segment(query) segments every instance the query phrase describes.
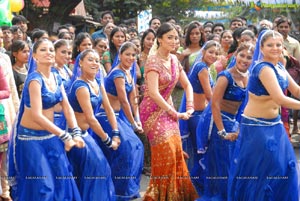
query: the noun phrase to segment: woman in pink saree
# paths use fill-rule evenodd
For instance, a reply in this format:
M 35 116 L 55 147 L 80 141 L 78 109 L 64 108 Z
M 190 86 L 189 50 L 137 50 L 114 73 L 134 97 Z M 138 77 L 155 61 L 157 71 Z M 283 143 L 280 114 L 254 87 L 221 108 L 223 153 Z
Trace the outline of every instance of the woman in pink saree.
M 192 184 L 184 158 L 184 153 L 182 149 L 181 140 L 178 122 L 178 118 L 185 119 L 189 119 L 194 110 L 193 105 L 193 93 L 192 88 L 180 63 L 175 55 L 170 54 L 178 42 L 178 34 L 174 26 L 169 23 L 163 23 L 157 32 L 157 46 L 153 46 L 153 52 L 148 58 L 145 67 L 145 81 L 146 85 L 144 98 L 140 105 L 140 116 L 143 127 L 151 146 L 151 173 L 150 182 L 143 200 L 149 200 L 162 201 L 166 200 L 185 201 L 195 200 L 198 196 Z M 171 95 L 175 85 L 179 80 L 187 95 L 187 101 L 186 112 L 182 113 L 178 113 L 174 108 Z

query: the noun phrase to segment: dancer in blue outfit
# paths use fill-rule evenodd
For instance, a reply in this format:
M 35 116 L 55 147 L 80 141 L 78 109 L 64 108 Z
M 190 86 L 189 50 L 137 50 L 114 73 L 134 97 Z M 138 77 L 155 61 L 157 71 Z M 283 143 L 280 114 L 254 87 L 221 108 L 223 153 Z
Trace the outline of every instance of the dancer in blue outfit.
M 98 137 L 105 146 L 114 152 L 119 146 L 119 133 L 113 111 L 109 104 L 104 87 L 100 79 L 96 78 L 96 74 L 99 72 L 100 64 L 99 56 L 95 50 L 87 49 L 78 55 L 79 59 L 76 60 L 73 72 L 74 75 L 70 91 L 68 95 L 71 106 L 73 107 L 78 124 L 81 130 L 79 130 L 85 142 L 85 147 L 81 149 L 73 148 L 68 154 L 69 160 L 73 167 L 73 173 L 76 178 L 76 181 L 83 200 L 96 201 L 108 201 L 115 200 L 115 194 L 113 182 L 111 176 L 111 170 L 107 160 L 102 151 L 89 133 L 88 134 L 90 128 Z M 113 130 L 114 136 L 110 137 L 104 131 L 94 115 L 102 103 L 107 110 Z
M 192 106 L 195 110 L 191 117 L 187 120 L 179 120 L 180 131 L 182 139 L 183 149 L 188 155 L 188 168 L 192 177 L 192 180 L 198 191 L 199 195 L 203 194 L 202 193 L 202 185 L 199 179 L 194 179 L 199 176 L 200 167 L 199 162 L 203 156 L 197 153 L 196 136 L 196 130 L 200 116 L 210 100 L 211 100 L 212 94 L 213 81 L 210 72 L 210 65 L 215 62 L 220 51 L 220 46 L 218 42 L 213 41 L 209 41 L 204 44 L 191 69 L 188 76 L 190 82 L 193 88 L 193 92 L 194 102 L 189 102 L 186 97 L 184 92 L 179 111 L 184 113 L 186 110 L 186 105 Z
M 219 73 L 211 102 L 200 118 L 199 124 L 197 128 L 197 141 L 199 145 L 199 150 L 206 150 L 204 157 L 203 164 L 205 167 L 204 176 L 204 195 L 197 200 L 212 200 L 227 201 L 227 188 L 228 178 L 235 142 L 232 140 L 236 140 L 238 129 L 238 123 L 236 120 L 236 116 L 241 105 L 246 95 L 246 87 L 248 80 L 248 69 L 251 63 L 254 49 L 254 45 L 250 44 L 241 44 L 236 51 L 236 64 L 231 68 Z
M 283 37 L 277 32 L 272 30 L 268 30 L 261 33 L 257 42 L 252 64 L 250 68 L 250 75 L 248 85 L 248 101 L 243 114 L 241 122 L 239 140 L 235 149 L 233 163 L 230 171 L 228 197 L 228 200 L 250 200 L 299 201 L 299 178 L 297 173 L 298 169 L 297 159 L 296 159 L 293 148 L 289 140 L 279 114 L 281 105 L 291 109 L 300 109 L 300 102 L 284 95 L 284 90 L 287 89 L 296 97 L 300 97 L 300 87 L 295 83 L 282 64 L 279 62 L 283 52 Z
M 55 64 L 53 69 L 52 67 L 52 71 L 57 73 L 60 75 L 64 85 L 65 91 L 67 92 L 69 91 L 70 83 L 71 85 L 72 71 L 68 68 L 67 64 L 68 65 L 71 59 L 72 55 L 72 47 L 69 41 L 64 39 L 60 39 L 54 43 L 55 53 Z
M 139 118 L 138 103 L 135 86 L 134 76 L 132 73 L 131 69 L 136 57 L 136 46 L 130 42 L 126 42 L 119 48 L 119 64 L 112 69 L 105 79 L 105 86 L 110 103 L 114 111 L 115 111 L 120 131 L 121 144 L 117 151 L 113 151 L 108 149 L 99 143 L 109 162 L 112 170 L 112 177 L 114 182 L 117 198 L 119 200 L 129 200 L 140 196 L 139 192 L 141 176 L 143 165 L 144 148 L 142 143 L 134 131 L 141 134 L 143 131 Z M 104 112 L 100 112 L 97 116 L 98 120 L 103 127 L 103 128 L 107 133 L 111 133 L 111 126 L 107 120 L 107 116 Z M 98 136 L 94 135 L 96 140 L 100 141 Z
M 55 53 L 55 63 L 54 67 L 52 67 L 51 71 L 57 73 L 60 77 L 63 83 L 64 88 L 66 92 L 68 92 L 70 87 L 72 74 L 71 70 L 67 67 L 67 65 L 71 59 L 72 53 L 72 49 L 71 45 L 68 40 L 60 39 L 54 43 Z M 57 105 L 55 108 L 55 112 L 54 121 L 57 126 L 64 130 L 66 129 L 66 123 L 65 118 L 63 114 L 62 108 Z
M 36 62 L 36 65 L 30 67 L 28 76 L 26 80 L 21 101 L 20 109 L 9 147 L 9 155 L 8 174 L 11 186 L 13 200 L 43 200 L 47 201 L 76 200 L 81 200 L 77 187 L 72 174 L 65 150 L 69 151 L 75 145 L 81 147 L 73 140 L 71 135 L 58 127 L 53 123 L 54 113 L 54 105 L 60 104 L 64 111 L 70 128 L 77 128 L 77 123 L 73 111 L 70 106 L 63 87 L 61 79 L 55 74 L 51 72 L 51 67 L 54 62 L 54 48 L 52 42 L 48 40 L 38 40 L 33 47 L 33 58 Z

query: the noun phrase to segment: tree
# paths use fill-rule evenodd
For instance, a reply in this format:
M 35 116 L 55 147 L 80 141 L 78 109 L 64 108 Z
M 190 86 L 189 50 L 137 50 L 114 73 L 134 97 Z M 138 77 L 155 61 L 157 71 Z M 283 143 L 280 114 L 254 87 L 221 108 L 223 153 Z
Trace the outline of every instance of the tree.
M 64 19 L 64 18 L 68 17 L 71 12 L 81 1 L 82 0 L 50 0 L 50 5 L 48 8 L 44 7 L 38 7 L 33 4 L 31 0 L 24 0 L 25 6 L 21 13 L 23 15 L 30 21 L 30 24 L 29 24 L 31 28 L 39 28 L 44 29 L 50 32 L 52 32 L 54 25 L 55 22 L 61 23 Z
M 163 21 L 168 16 L 173 16 L 183 25 L 184 25 L 193 20 L 199 20 L 194 17 L 194 10 L 208 10 L 213 7 L 225 12 L 228 13 L 228 19 L 238 15 L 246 16 L 251 21 L 256 22 L 262 18 L 272 19 L 277 14 L 282 13 L 287 15 L 290 13 L 283 13 L 287 10 L 292 13 L 293 18 L 295 18 L 296 14 L 299 10 L 299 7 L 292 9 L 283 9 L 279 12 L 276 11 L 279 9 L 270 9 L 264 8 L 260 11 L 255 10 L 253 7 L 247 6 L 241 1 L 228 9 L 229 8 L 224 9 L 224 6 L 228 5 L 227 1 L 212 2 L 212 0 L 138 0 L 140 1 L 132 0 L 84 0 L 86 10 L 88 14 L 92 16 L 95 21 L 99 21 L 102 12 L 106 10 L 111 10 L 115 16 L 115 21 L 117 24 L 124 23 L 125 20 L 136 17 L 140 11 L 147 9 L 152 8 L 152 15 L 160 17 Z M 25 6 L 21 13 L 30 21 L 30 29 L 38 27 L 46 30 L 50 32 L 53 31 L 55 22 L 62 24 L 68 22 L 70 13 L 82 0 L 49 0 L 50 4 L 49 8 L 36 7 L 32 2 L 32 0 L 24 0 Z M 206 21 L 211 19 L 202 19 Z
M 149 5 L 146 0 L 134 1 L 136 0 L 116 0 L 115 2 L 110 0 L 105 0 L 104 3 L 103 7 L 107 10 L 112 10 L 115 15 L 121 19 L 127 19 L 136 17 L 138 12 L 147 8 Z
M 112 10 L 116 18 L 116 23 L 122 23 L 124 20 L 136 17 L 140 11 L 147 9 L 151 7 L 154 15 L 164 18 L 170 15 L 174 16 L 177 18 L 181 18 L 187 14 L 186 11 L 192 8 L 194 5 L 199 4 L 199 0 L 138 0 L 140 1 L 132 0 L 86 0 L 85 2 L 87 11 L 96 19 L 100 18 L 101 11 L 108 10 Z
M 203 1 L 195 0 L 171 0 L 163 1 L 159 2 L 155 0 L 152 0 L 151 4 L 153 9 L 153 15 L 159 16 L 163 19 L 169 16 L 174 16 L 179 22 L 179 19 L 183 19 L 190 16 L 193 16 L 193 13 L 195 6 L 199 5 L 203 5 L 202 4 Z
M 95 21 L 99 21 L 102 12 L 106 10 L 111 10 L 114 14 L 116 23 L 123 23 L 125 20 L 136 17 L 140 11 L 147 9 L 152 8 L 153 14 L 162 18 L 163 19 L 168 16 L 173 16 L 178 19 L 182 19 L 193 12 L 193 7 L 202 5 L 201 3 L 209 0 L 201 0 L 203 1 L 195 0 L 138 0 L 140 1 L 132 0 L 84 0 L 86 10 L 88 14 L 92 16 Z M 54 28 L 54 23 L 57 22 L 61 24 L 65 23 L 68 17 L 71 12 L 82 0 L 49 0 L 51 6 L 47 7 L 38 7 L 33 4 L 31 0 L 24 0 L 25 6 L 21 13 L 22 14 L 27 17 L 30 22 L 29 26 L 32 29 L 37 27 L 52 32 Z M 188 13 L 187 11 L 191 11 Z
M 30 21 L 29 25 L 31 29 L 35 28 L 39 28 L 44 29 L 51 32 L 54 27 L 54 23 L 57 22 L 61 24 L 66 22 L 71 12 L 82 0 L 50 0 L 50 7 L 38 7 L 33 4 L 31 0 L 24 0 L 25 6 L 21 13 L 23 15 Z M 116 22 L 120 23 L 124 20 L 136 17 L 139 11 L 149 8 L 149 2 L 146 0 L 141 0 L 137 1 L 131 0 L 84 0 L 86 10 L 88 14 L 92 16 L 95 21 L 99 19 L 102 11 L 109 10 L 113 11 L 113 12 L 116 17 Z
M 100 16 L 101 16 L 101 12 L 104 11 L 103 6 L 102 8 L 104 0 L 86 0 L 84 1 L 85 5 L 85 10 L 86 8 L 87 13 L 91 15 L 95 21 L 99 22 Z

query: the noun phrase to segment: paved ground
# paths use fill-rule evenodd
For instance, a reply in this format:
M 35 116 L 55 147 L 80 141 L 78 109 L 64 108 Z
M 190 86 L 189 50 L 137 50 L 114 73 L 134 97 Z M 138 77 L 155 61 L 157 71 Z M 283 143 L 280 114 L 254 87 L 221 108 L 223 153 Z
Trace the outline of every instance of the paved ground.
M 300 135 L 298 134 L 294 134 L 293 136 L 292 134 L 291 141 L 293 145 L 294 149 L 294 150 L 298 160 L 298 163 L 300 163 Z
M 136 199 L 133 201 L 142 201 L 142 198 L 145 193 L 146 190 L 149 182 L 150 178 L 149 176 L 145 176 L 143 173 L 141 181 L 141 188 L 140 190 L 141 198 Z
M 298 134 L 291 134 L 291 142 L 294 148 L 294 150 L 298 160 L 298 164 L 300 164 L 300 133 Z M 290 123 L 290 133 L 292 133 L 292 127 L 293 129 L 292 121 L 293 121 L 291 118 Z M 300 128 L 300 118 L 298 118 L 297 125 L 298 123 L 298 128 Z

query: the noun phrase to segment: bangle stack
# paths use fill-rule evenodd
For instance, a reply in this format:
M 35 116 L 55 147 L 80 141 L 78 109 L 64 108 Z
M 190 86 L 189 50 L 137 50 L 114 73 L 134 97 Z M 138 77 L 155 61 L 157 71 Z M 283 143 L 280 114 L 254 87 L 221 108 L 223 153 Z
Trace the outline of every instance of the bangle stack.
M 227 135 L 227 133 L 225 129 L 221 130 L 216 133 L 223 138 Z
M 178 119 L 179 118 L 179 114 L 175 109 L 170 106 L 168 110 L 167 109 L 167 113 L 171 115 L 173 117 L 171 118 Z
M 64 143 L 72 139 L 72 137 L 69 133 L 65 132 L 65 133 L 60 134 L 59 137 Z
M 138 127 L 135 120 L 134 123 L 131 124 L 131 126 L 135 132 L 138 130 Z
M 135 118 L 134 116 L 134 120 L 137 122 L 140 122 L 140 118 L 141 117 L 137 116 Z
M 109 148 L 113 147 L 112 146 L 112 139 L 107 135 L 109 134 L 105 133 L 106 135 L 106 139 L 101 141 Z
M 69 128 L 68 129 L 68 133 L 70 133 L 73 138 L 76 137 L 80 137 L 82 133 L 81 129 L 78 127 L 74 127 L 73 129 Z
M 120 138 L 120 134 L 119 130 L 115 129 L 113 130 L 112 131 L 112 137 L 116 137 Z
M 190 109 L 194 109 L 194 102 L 192 101 L 186 101 L 186 111 L 188 111 Z

